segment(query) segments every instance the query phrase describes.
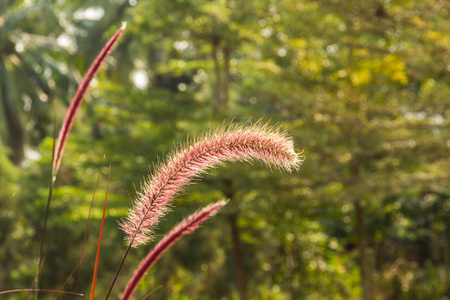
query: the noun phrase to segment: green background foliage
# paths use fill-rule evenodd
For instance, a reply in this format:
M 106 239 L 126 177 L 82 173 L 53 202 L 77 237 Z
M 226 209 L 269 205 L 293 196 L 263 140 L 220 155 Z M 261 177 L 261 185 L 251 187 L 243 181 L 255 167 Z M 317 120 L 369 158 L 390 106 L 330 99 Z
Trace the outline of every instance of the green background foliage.
M 450 3 L 441 0 L 357 1 L 322 0 L 244 1 L 222 0 L 112 1 L 81 0 L 71 1 L 4 0 L 0 4 L 0 206 L 15 192 L 13 199 L 0 211 L 0 290 L 28 288 L 35 276 L 50 177 L 54 119 L 58 131 L 70 101 L 82 77 L 108 38 L 125 20 L 128 27 L 92 84 L 77 116 L 67 145 L 53 193 L 46 243 L 48 254 L 39 282 L 39 288 L 59 289 L 79 261 L 88 212 L 98 173 L 102 172 L 92 211 L 81 272 L 79 292 L 89 294 L 104 200 L 108 164 L 112 166 L 96 293 L 100 298 L 105 295 L 126 246 L 117 222 L 124 217 L 142 180 L 174 145 L 230 122 L 264 119 L 285 128 L 294 139 L 295 145 L 307 158 L 299 172 L 292 175 L 266 169 L 259 164 L 232 164 L 216 170 L 186 190 L 160 225 L 154 242 L 131 251 L 111 298 L 118 299 L 131 274 L 150 249 L 174 224 L 200 207 L 223 198 L 231 199 L 226 208 L 194 234 L 185 237 L 166 253 L 145 278 L 135 294 L 140 298 L 152 291 L 151 299 L 436 299 L 450 297 L 450 41 Z M 77 279 L 73 276 L 64 289 L 74 291 Z M 24 294 L 10 294 L 7 299 L 22 299 Z M 39 299 L 53 298 L 53 294 L 39 293 Z

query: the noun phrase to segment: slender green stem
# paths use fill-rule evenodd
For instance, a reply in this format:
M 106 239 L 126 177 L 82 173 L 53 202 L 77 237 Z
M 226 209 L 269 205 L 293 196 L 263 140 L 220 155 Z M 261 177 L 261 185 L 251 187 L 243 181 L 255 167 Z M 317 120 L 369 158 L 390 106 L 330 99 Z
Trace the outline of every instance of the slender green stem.
M 47 223 L 49 214 L 51 200 L 53 187 L 54 186 L 54 182 L 53 179 L 50 185 L 48 197 L 47 201 L 46 212 L 44 220 L 43 231 L 41 239 L 40 251 L 39 260 L 39 265 L 41 264 L 43 253 L 44 246 L 45 240 Z
M 5 207 L 8 202 L 14 197 L 16 193 L 13 193 L 10 197 L 0 208 L 0 210 L 4 207 Z
M 42 261 L 45 241 L 46 233 L 47 222 L 48 220 L 53 189 L 56 178 L 56 175 L 54 171 L 54 166 L 53 168 L 55 158 L 56 136 L 56 110 L 55 101 L 53 101 L 54 105 L 53 128 L 53 143 L 52 150 L 51 179 L 50 183 L 45 215 L 42 236 L 41 238 L 40 249 L 38 267 L 37 275 L 33 283 L 36 287 L 35 294 L 35 299 L 38 300 L 39 270 L 40 270 Z M 26 299 L 28 300 L 30 295 L 28 295 Z
M 45 289 L 15 289 L 13 290 L 2 291 L 1 290 L 0 295 L 11 293 L 24 292 L 28 291 L 28 292 L 32 291 L 36 291 L 36 290 L 44 292 L 60 293 L 67 294 L 74 294 L 80 296 L 84 296 L 83 294 L 73 293 L 75 292 L 64 291 Z
M 35 284 L 44 264 L 49 252 L 48 250 L 47 252 L 43 257 L 42 261 L 39 266 L 36 274 L 34 280 L 33 278 L 32 284 L 30 288 L 29 290 L 28 288 L 28 293 L 26 299 L 29 299 L 30 296 L 32 291 L 34 291 L 36 294 L 37 290 L 36 292 L 37 289 L 34 289 Z M 50 246 L 49 248 L 51 248 Z
M 79 264 L 78 273 L 77 277 L 75 293 L 79 292 L 78 291 L 80 275 L 82 263 L 82 261 L 84 253 L 84 248 L 86 241 L 87 232 L 90 218 L 93 204 L 99 181 L 101 174 L 102 168 L 101 166 L 99 172 L 95 187 L 90 206 L 89 213 L 87 219 L 86 224 L 81 252 Z M 105 154 L 103 157 L 103 163 L 105 159 Z M 74 299 L 76 299 L 76 294 Z

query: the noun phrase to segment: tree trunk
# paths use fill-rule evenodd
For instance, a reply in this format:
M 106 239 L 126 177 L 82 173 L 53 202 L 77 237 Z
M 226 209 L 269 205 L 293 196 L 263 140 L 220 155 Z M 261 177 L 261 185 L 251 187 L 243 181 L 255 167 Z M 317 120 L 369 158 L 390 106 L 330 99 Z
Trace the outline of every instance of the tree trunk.
M 229 99 L 229 92 L 230 72 L 230 61 L 231 53 L 232 51 L 230 47 L 224 47 L 223 52 L 223 73 L 222 94 L 222 103 L 224 104 L 228 103 Z
M 372 300 L 371 285 L 371 277 L 369 273 L 369 263 L 367 253 L 368 243 L 367 220 L 366 208 L 364 204 L 359 200 L 354 201 L 356 216 L 356 225 L 358 241 L 359 255 L 360 274 L 361 278 L 362 292 L 362 300 Z
M 445 265 L 444 272 L 445 276 L 445 280 L 447 287 L 445 294 L 448 297 L 450 297 L 450 243 L 448 240 L 443 242 L 444 259 Z
M 211 53 L 213 61 L 214 71 L 215 76 L 214 95 L 214 99 L 215 101 L 214 104 L 217 111 L 222 105 L 223 103 L 223 98 L 222 94 L 223 90 L 222 83 L 222 72 L 219 60 L 219 43 L 218 38 L 213 38 L 212 45 L 212 53 Z
M 172 85 L 168 82 L 170 79 L 168 74 L 162 74 L 158 72 L 160 64 L 166 64 L 168 59 L 167 56 L 167 52 L 164 45 L 164 38 L 158 38 L 148 45 L 148 53 L 147 60 L 151 69 L 154 73 L 152 81 L 152 87 L 167 88 Z
M 235 213 L 227 217 L 230 225 L 233 247 L 234 261 L 236 272 L 236 279 L 240 300 L 247 300 L 247 287 L 245 271 L 243 260 L 243 254 L 241 245 L 239 228 L 237 222 L 237 213 Z
M 16 165 L 20 164 L 24 156 L 24 152 L 23 148 L 24 144 L 24 130 L 21 119 L 21 114 L 20 109 L 15 101 L 16 98 L 12 91 L 12 84 L 9 79 L 9 75 L 4 62 L 0 56 L 0 69 L 1 75 L 0 79 L 1 93 L 1 99 L 3 103 L 4 114 L 6 121 L 8 133 L 7 140 L 7 144 L 12 151 L 9 155 L 10 160 Z

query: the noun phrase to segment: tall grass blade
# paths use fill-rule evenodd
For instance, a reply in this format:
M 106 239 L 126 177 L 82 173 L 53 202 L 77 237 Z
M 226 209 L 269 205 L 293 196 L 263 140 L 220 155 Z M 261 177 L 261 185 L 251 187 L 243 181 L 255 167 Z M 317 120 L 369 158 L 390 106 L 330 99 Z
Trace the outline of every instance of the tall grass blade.
M 0 295 L 11 293 L 24 292 L 32 292 L 37 291 L 48 292 L 57 293 L 70 294 L 78 296 L 84 296 L 84 294 L 78 294 L 74 292 L 64 291 L 53 290 L 47 289 L 13 289 L 15 290 L 0 291 Z
M 111 166 L 110 164 L 109 170 L 107 183 L 103 213 L 102 220 L 99 238 L 98 243 L 96 258 L 95 263 L 93 278 L 92 283 L 90 296 L 90 300 L 94 300 L 95 290 L 97 275 L 99 258 L 100 252 L 102 235 L 104 224 L 105 215 L 107 199 L 109 184 L 111 170 Z
M 101 176 L 101 167 L 99 171 L 99 172 L 94 191 L 92 198 L 88 215 L 87 219 L 86 224 L 84 235 L 81 252 L 77 277 L 75 293 L 79 292 L 78 291 L 79 281 L 81 269 L 82 261 L 84 253 L 84 247 L 86 239 L 88 227 L 89 222 L 92 209 L 93 203 L 98 185 L 100 176 Z M 103 162 L 105 159 L 105 154 L 103 157 Z M 76 300 L 76 296 L 75 294 L 75 298 Z
M 78 262 L 70 274 L 67 278 L 66 280 L 60 288 L 59 291 L 55 297 L 54 300 L 56 300 L 58 297 L 62 292 L 64 288 L 70 279 L 71 277 L 72 279 L 73 274 L 78 267 L 80 262 Z M 77 295 L 77 294 L 76 290 L 75 293 L 75 299 Z
M 39 274 L 43 257 L 44 246 L 45 242 L 46 234 L 46 228 L 50 210 L 50 206 L 52 195 L 52 193 L 55 181 L 55 175 L 52 168 L 51 172 L 51 176 L 48 195 L 46 206 L 46 210 L 44 220 L 43 228 L 40 245 L 39 259 L 38 264 L 38 269 L 36 275 L 35 280 L 32 284 L 36 284 L 37 289 L 35 291 L 36 299 L 38 298 Z M 52 154 L 52 158 L 51 162 L 53 167 L 55 159 L 56 135 L 56 105 L 54 100 L 53 102 L 53 133 Z M 26 298 L 29 299 L 29 293 Z
M 48 249 L 45 255 L 42 259 L 42 260 L 39 265 L 39 267 L 35 276 L 32 282 L 30 289 L 27 290 L 29 291 L 26 298 L 28 300 L 31 295 L 31 293 L 32 291 L 37 292 L 39 292 L 39 289 L 34 289 L 34 287 L 39 277 L 39 275 L 42 269 L 49 252 L 49 250 Z M 51 248 L 50 246 L 49 248 Z
M 143 300 L 147 299 L 149 297 L 157 290 L 162 287 L 161 285 L 155 288 L 144 296 L 142 299 Z
M 13 193 L 10 197 L 0 208 L 0 210 L 4 208 L 2 207 L 5 207 L 10 200 L 14 197 L 16 193 Z

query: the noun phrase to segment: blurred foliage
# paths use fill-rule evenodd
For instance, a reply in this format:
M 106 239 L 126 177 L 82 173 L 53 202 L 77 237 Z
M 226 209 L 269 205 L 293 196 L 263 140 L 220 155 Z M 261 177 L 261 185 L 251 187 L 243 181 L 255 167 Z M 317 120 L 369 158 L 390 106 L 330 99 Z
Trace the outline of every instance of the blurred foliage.
M 140 182 L 170 148 L 204 132 L 234 121 L 266 119 L 286 129 L 307 158 L 299 173 L 289 174 L 268 170 L 259 165 L 237 164 L 222 167 L 187 189 L 158 228 L 157 240 L 176 223 L 201 206 L 224 197 L 231 200 L 226 209 L 193 234 L 179 241 L 151 270 L 135 294 L 141 297 L 152 291 L 152 299 L 442 299 L 450 297 L 450 85 L 450 4 L 443 0 L 362 1 L 314 0 L 190 1 L 172 0 L 162 1 L 112 0 L 42 1 L 3 0 L 0 4 L 0 135 L 0 206 L 15 192 L 15 196 L 0 212 L 0 290 L 30 287 L 35 273 L 50 178 L 54 109 L 57 131 L 81 76 L 121 21 L 128 21 L 126 32 L 91 86 L 71 132 L 53 194 L 47 235 L 48 256 L 38 286 L 58 290 L 79 261 L 86 221 L 98 174 L 102 172 L 88 229 L 79 291 L 89 293 L 106 185 L 107 165 L 113 164 L 96 293 L 105 295 L 126 246 L 116 222 L 125 215 Z M 113 299 L 117 299 L 135 268 L 153 245 L 132 250 L 116 285 Z M 75 290 L 76 278 L 70 279 L 65 289 Z M 12 294 L 11 299 L 22 299 L 24 294 Z M 41 293 L 39 299 L 47 299 L 53 295 Z

